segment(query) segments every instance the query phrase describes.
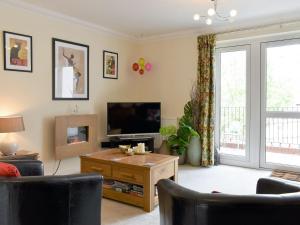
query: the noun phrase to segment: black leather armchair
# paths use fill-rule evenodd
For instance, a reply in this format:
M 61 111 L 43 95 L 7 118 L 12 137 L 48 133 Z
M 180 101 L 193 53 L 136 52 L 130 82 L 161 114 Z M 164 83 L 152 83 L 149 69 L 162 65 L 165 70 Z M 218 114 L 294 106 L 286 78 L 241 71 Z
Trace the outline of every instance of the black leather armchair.
M 15 165 L 18 169 L 22 177 L 23 176 L 40 176 L 44 175 L 44 169 L 43 164 L 41 161 L 37 160 L 0 160 L 0 162 L 8 163 L 11 164 Z
M 256 195 L 244 195 L 212 194 L 205 194 L 196 192 L 185 188 L 176 184 L 172 181 L 168 180 L 162 180 L 158 182 L 158 189 L 160 213 L 160 224 L 163 225 L 236 225 L 300 225 L 299 217 L 300 207 L 300 186 L 288 184 L 286 182 L 267 178 L 263 178 L 258 181 Z
M 40 161 L 23 160 L 19 161 L 7 161 L 17 166 L 23 176 L 18 178 L 0 178 L 0 225 L 100 225 L 101 198 L 102 192 L 102 176 L 94 174 L 81 174 L 61 176 L 39 176 L 43 174 L 43 165 Z

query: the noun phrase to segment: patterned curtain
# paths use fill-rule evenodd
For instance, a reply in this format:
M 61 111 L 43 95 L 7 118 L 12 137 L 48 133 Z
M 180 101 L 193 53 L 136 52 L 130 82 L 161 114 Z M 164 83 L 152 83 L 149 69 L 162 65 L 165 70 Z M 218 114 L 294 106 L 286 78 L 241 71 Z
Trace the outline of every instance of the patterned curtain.
M 197 87 L 199 91 L 199 120 L 198 131 L 200 135 L 201 157 L 201 166 L 205 167 L 210 166 L 214 164 L 214 54 L 216 43 L 216 34 L 198 36 L 198 66 L 197 83 Z

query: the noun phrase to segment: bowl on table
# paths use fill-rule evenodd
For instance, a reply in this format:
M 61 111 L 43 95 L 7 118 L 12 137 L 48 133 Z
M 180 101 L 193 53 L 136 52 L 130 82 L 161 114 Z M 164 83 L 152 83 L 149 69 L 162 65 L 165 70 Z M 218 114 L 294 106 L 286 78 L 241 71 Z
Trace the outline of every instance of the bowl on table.
M 122 153 L 126 153 L 127 151 L 131 146 L 132 145 L 119 145 L 119 148 Z

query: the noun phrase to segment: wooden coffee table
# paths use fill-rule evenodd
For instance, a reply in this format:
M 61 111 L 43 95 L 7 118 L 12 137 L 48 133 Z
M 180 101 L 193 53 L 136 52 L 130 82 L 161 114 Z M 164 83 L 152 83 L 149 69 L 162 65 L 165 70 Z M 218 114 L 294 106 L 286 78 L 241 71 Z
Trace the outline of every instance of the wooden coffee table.
M 171 179 L 177 182 L 178 172 L 178 156 L 172 156 L 152 153 L 145 155 L 140 155 L 128 156 L 120 152 L 120 149 L 110 149 L 82 156 L 81 157 L 81 172 L 85 173 L 88 172 L 96 172 L 104 176 L 105 180 L 113 183 L 116 182 L 121 182 L 132 188 L 124 191 L 114 187 L 114 185 L 110 186 L 104 185 L 103 190 L 103 197 L 145 208 L 143 209 L 148 212 L 153 210 L 154 206 L 158 204 L 158 198 L 156 188 L 157 182 L 161 179 Z M 139 191 L 137 195 L 136 189 L 141 190 L 143 194 Z

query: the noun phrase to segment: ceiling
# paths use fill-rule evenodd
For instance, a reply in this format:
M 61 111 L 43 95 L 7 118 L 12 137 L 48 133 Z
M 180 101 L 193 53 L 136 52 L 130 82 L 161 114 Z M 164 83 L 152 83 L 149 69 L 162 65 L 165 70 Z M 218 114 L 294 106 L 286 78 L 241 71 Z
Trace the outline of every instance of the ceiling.
M 6 0 L 9 1 L 19 2 L 32 5 L 36 8 L 40 8 L 49 10 L 69 16 L 100 27 L 104 27 L 124 34 L 140 38 L 180 32 L 191 30 L 204 30 L 209 28 L 205 24 L 193 21 L 193 13 L 199 13 L 206 16 L 207 9 L 212 5 L 211 0 L 114 0 Z M 218 23 L 214 23 L 209 29 L 214 31 L 246 27 L 283 22 L 294 21 L 300 19 L 300 0 L 218 0 L 219 7 L 220 11 L 226 13 L 233 8 L 239 12 L 235 22 L 231 23 L 226 22 Z

